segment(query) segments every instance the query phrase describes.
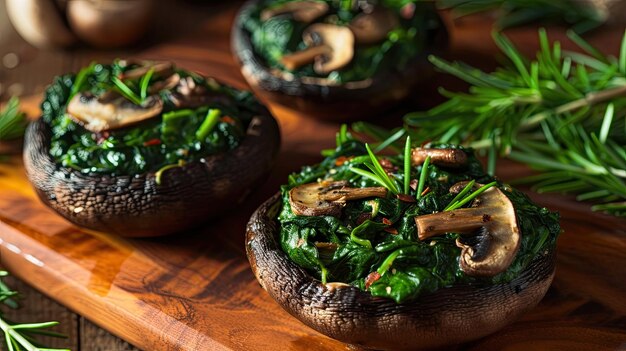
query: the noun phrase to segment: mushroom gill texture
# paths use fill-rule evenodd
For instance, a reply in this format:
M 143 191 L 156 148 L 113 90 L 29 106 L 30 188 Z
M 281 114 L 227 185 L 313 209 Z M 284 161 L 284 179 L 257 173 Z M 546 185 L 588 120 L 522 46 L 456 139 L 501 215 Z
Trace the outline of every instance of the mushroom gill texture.
M 490 334 L 510 323 L 537 304 L 545 294 L 553 279 L 555 252 L 551 249 L 536 257 L 532 262 L 518 277 L 507 283 L 487 286 L 458 286 L 441 289 L 410 303 L 398 304 L 391 300 L 375 297 L 354 287 L 343 284 L 329 283 L 324 285 L 290 260 L 281 249 L 278 241 L 279 225 L 275 219 L 281 205 L 280 194 L 276 194 L 262 205 L 252 216 L 247 227 L 246 250 L 253 272 L 263 288 L 288 312 L 310 327 L 328 336 L 347 343 L 373 349 L 400 350 L 431 349 L 470 341 Z
M 300 185 L 290 190 L 289 195 L 289 201 L 294 214 L 304 216 L 318 216 L 327 215 L 336 216 L 340 215 L 341 210 L 347 201 L 367 198 L 372 197 L 385 197 L 387 194 L 387 189 L 383 187 L 353 188 L 349 186 L 348 181 L 323 181 Z
M 86 228 L 132 237 L 141 237 L 165 235 L 193 227 L 229 209 L 241 202 L 251 189 L 262 183 L 270 170 L 279 147 L 280 139 L 278 125 L 267 111 L 255 117 L 249 125 L 246 136 L 240 145 L 231 151 L 219 153 L 169 170 L 167 176 L 157 185 L 154 172 L 125 176 L 87 174 L 59 165 L 50 155 L 51 129 L 42 119 L 32 122 L 27 129 L 25 139 L 24 159 L 27 175 L 42 201 L 68 220 Z
M 419 239 L 423 240 L 448 233 L 459 233 L 463 235 L 456 241 L 456 245 L 462 249 L 459 259 L 460 268 L 468 275 L 477 276 L 494 276 L 505 271 L 512 263 L 520 247 L 521 236 L 516 217 L 515 209 L 509 198 L 495 185 L 490 188 L 474 200 L 471 207 L 419 216 L 415 217 Z M 453 192 L 462 188 L 468 182 L 461 182 L 452 186 Z M 481 187 L 481 183 L 474 186 Z

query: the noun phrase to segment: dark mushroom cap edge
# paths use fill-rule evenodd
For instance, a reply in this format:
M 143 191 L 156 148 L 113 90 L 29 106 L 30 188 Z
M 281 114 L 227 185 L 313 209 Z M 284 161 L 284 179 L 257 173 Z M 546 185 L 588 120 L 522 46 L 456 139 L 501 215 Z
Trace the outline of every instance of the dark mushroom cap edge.
M 330 337 L 346 343 L 377 349 L 426 349 L 461 343 L 488 335 L 510 323 L 535 306 L 543 298 L 554 277 L 555 251 L 550 249 L 535 258 L 521 274 L 509 283 L 486 286 L 457 286 L 441 289 L 431 294 L 422 296 L 416 301 L 404 304 L 398 304 L 391 300 L 375 297 L 354 287 L 339 283 L 331 283 L 324 285 L 290 260 L 282 250 L 278 241 L 279 227 L 276 217 L 281 205 L 281 198 L 279 193 L 262 204 L 252 216 L 247 227 L 246 250 L 253 272 L 263 288 L 288 312 L 310 327 Z
M 238 147 L 229 151 L 207 156 L 200 160 L 167 170 L 162 176 L 161 184 L 157 185 L 154 172 L 127 176 L 120 176 L 85 174 L 56 163 L 49 153 L 51 134 L 50 127 L 41 119 L 32 122 L 27 129 L 25 136 L 24 161 L 27 175 L 42 201 L 62 216 L 79 226 L 129 237 L 161 236 L 193 227 L 231 208 L 242 201 L 246 195 L 265 180 L 272 166 L 280 144 L 279 126 L 269 112 L 265 111 L 253 118 L 248 128 L 246 136 Z

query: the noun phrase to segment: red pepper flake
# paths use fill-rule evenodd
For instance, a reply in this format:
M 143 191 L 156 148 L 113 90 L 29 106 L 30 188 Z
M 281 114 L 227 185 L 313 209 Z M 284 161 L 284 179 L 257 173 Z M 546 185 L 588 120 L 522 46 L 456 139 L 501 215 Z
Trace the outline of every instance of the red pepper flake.
M 379 162 L 381 166 L 386 172 L 387 173 L 391 175 L 394 172 L 398 170 L 398 167 L 393 164 L 389 159 L 384 158 L 380 160 L 379 161 Z
M 414 3 L 410 3 L 405 5 L 400 9 L 400 14 L 403 18 L 408 20 L 412 18 L 413 18 L 414 14 L 415 14 L 416 6 Z
M 415 203 L 416 201 L 416 199 L 414 197 L 407 194 L 397 194 L 397 197 L 400 201 L 410 203 Z
M 386 218 L 382 218 L 382 223 L 389 226 L 393 224 L 390 220 Z
M 388 233 L 393 235 L 397 235 L 398 234 L 398 230 L 396 228 L 392 227 L 386 227 L 388 228 L 384 228 L 383 230 Z
M 359 215 L 356 220 L 356 224 L 359 225 L 366 221 L 366 220 L 371 219 L 371 213 L 363 213 Z
M 159 145 L 163 142 L 160 139 L 156 138 L 149 140 L 143 143 L 143 146 L 152 146 Z
M 344 164 L 346 162 L 353 158 L 354 157 L 352 157 L 341 156 L 336 159 L 335 164 L 336 166 L 340 166 Z
M 375 272 L 372 272 L 366 277 L 365 282 L 365 288 L 366 290 L 375 282 L 381 278 L 381 276 L 377 271 L 373 271 Z
M 221 119 L 221 121 L 232 125 L 236 124 L 236 122 L 232 117 L 228 116 L 223 116 Z
M 92 136 L 93 140 L 95 140 L 99 146 L 101 144 L 110 137 L 110 133 L 107 131 L 102 131 L 104 132 L 97 133 L 93 133 Z
M 430 192 L 430 188 L 428 187 L 426 187 L 420 195 L 423 196 Z

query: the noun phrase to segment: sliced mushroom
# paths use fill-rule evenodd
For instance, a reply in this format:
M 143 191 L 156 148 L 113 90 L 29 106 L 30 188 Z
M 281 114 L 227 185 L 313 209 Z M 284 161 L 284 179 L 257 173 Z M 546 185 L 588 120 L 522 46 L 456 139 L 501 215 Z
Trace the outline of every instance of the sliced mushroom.
M 81 123 L 85 129 L 94 132 L 100 132 L 125 127 L 157 116 L 162 112 L 163 106 L 161 99 L 155 96 L 148 97 L 143 105 L 139 106 L 129 101 L 122 97 L 110 98 L 104 101 L 89 93 L 79 93 L 74 96 L 69 103 L 67 109 L 67 113 L 74 119 Z
M 264 9 L 261 13 L 260 17 L 262 21 L 266 21 L 273 17 L 284 14 L 290 14 L 296 22 L 310 23 L 327 13 L 329 9 L 328 3 L 316 1 L 292 1 L 294 2 L 289 2 L 276 6 Z
M 462 249 L 459 262 L 460 268 L 467 274 L 473 276 L 493 276 L 505 271 L 511 264 L 519 248 L 520 242 L 520 234 L 513 205 L 506 195 L 495 186 L 488 189 L 474 200 L 473 207 L 415 217 L 419 239 L 423 240 L 448 233 L 458 233 L 463 236 L 455 243 Z M 451 189 L 455 190 L 462 189 L 468 182 L 462 182 L 454 185 Z M 483 185 L 474 184 L 479 187 Z
M 430 163 L 444 167 L 457 168 L 465 166 L 467 164 L 468 158 L 466 152 L 460 149 L 446 148 L 441 149 L 429 148 L 413 148 L 411 156 L 413 165 L 419 165 L 423 164 L 426 158 L 430 155 Z
M 354 55 L 354 45 L 355 37 L 351 30 L 347 27 L 339 26 L 331 24 L 318 23 L 312 25 L 305 30 L 302 38 L 309 48 L 292 54 L 282 56 L 281 62 L 287 69 L 292 70 L 307 64 L 314 62 L 314 69 L 317 74 L 326 74 L 344 67 L 351 62 Z
M 158 81 L 150 85 L 148 91 L 150 94 L 154 94 L 158 93 L 163 90 L 168 90 L 172 89 L 177 86 L 181 80 L 180 75 L 176 73 L 170 75 L 167 79 Z
M 119 75 L 119 79 L 138 79 L 144 76 L 151 69 L 153 69 L 153 73 L 155 76 L 168 77 L 174 73 L 174 66 L 172 62 L 156 62 L 146 61 L 141 63 L 140 62 L 141 66 L 127 70 Z
M 399 25 L 399 22 L 396 14 L 387 8 L 377 7 L 370 13 L 361 13 L 354 18 L 349 25 L 349 27 L 354 34 L 357 43 L 368 45 L 377 43 L 387 38 L 388 33 Z
M 289 203 L 294 214 L 304 216 L 339 215 L 343 206 L 349 201 L 373 197 L 385 197 L 387 194 L 387 189 L 383 187 L 351 188 L 346 181 L 325 181 L 318 183 L 309 183 L 298 186 L 290 190 L 289 195 Z

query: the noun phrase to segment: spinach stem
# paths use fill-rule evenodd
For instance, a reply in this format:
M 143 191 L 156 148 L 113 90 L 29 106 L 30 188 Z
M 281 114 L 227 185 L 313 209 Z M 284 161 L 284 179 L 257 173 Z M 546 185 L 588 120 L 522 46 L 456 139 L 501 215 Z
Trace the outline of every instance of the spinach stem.
M 181 167 L 185 165 L 185 161 L 181 159 L 182 160 L 179 160 L 177 164 L 171 164 L 164 166 L 158 170 L 155 174 L 155 182 L 157 185 L 161 185 L 162 181 L 162 177 L 164 172 L 170 169 Z
M 377 271 L 381 276 L 387 272 L 392 265 L 395 260 L 402 252 L 402 248 L 394 251 L 389 255 L 387 256 L 380 266 Z
M 189 109 L 182 109 L 184 110 L 179 110 L 166 113 L 165 112 L 162 116 L 164 122 L 168 122 L 172 120 L 177 118 L 190 116 L 194 114 L 194 111 Z
M 219 120 L 221 114 L 221 110 L 217 109 L 209 109 L 206 116 L 204 121 L 196 132 L 196 139 L 200 141 L 204 141 L 204 140 L 217 124 Z

